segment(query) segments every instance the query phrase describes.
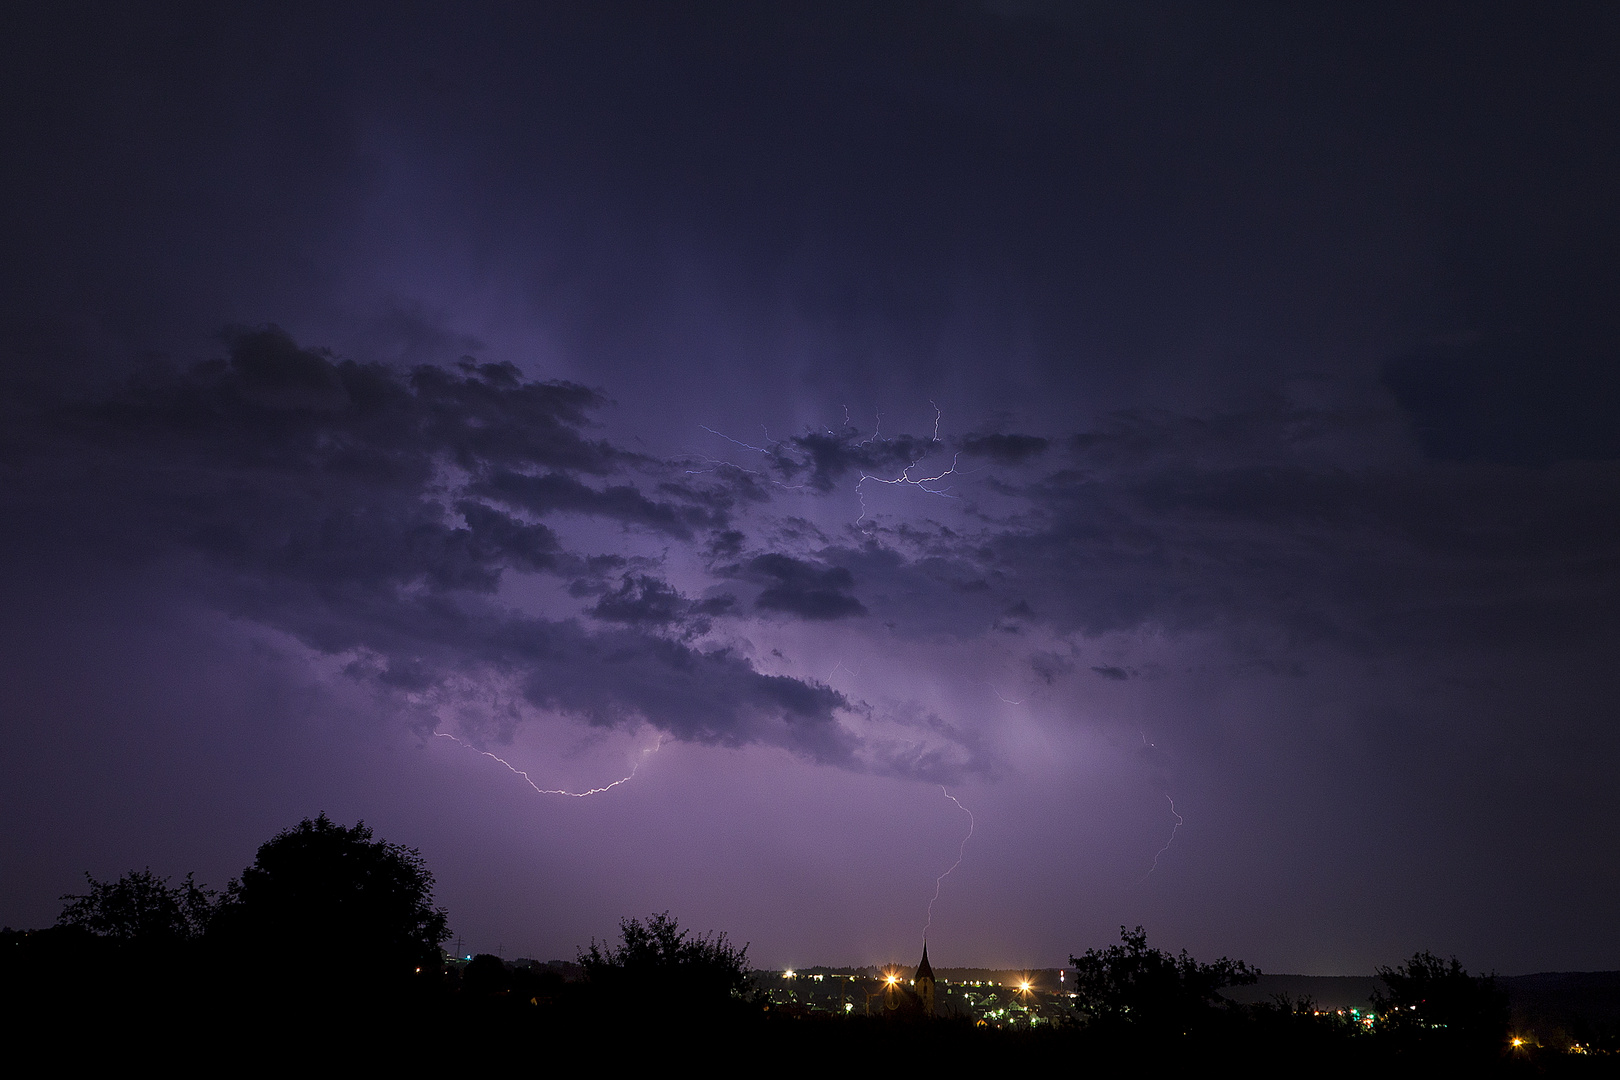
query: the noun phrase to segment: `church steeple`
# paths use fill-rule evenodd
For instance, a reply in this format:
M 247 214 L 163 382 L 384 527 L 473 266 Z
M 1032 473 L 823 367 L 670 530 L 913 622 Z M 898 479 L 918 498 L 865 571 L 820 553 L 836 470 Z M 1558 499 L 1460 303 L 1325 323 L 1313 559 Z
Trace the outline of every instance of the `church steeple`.
M 920 1000 L 924 1014 L 930 1016 L 935 1014 L 935 977 L 929 962 L 925 939 L 921 961 L 916 971 L 914 982 L 915 990 Z

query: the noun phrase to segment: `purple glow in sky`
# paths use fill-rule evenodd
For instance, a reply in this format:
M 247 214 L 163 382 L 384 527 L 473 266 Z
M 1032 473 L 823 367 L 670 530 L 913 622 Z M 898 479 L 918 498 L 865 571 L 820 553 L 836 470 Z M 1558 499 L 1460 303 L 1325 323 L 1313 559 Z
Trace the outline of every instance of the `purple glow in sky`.
M 914 961 L 921 926 L 940 965 L 1050 966 L 1142 923 L 1157 945 L 1309 974 L 1364 973 L 1424 948 L 1502 973 L 1620 967 L 1620 829 L 1610 808 L 1620 751 L 1620 303 L 1620 124 L 1613 9 L 1086 7 L 994 3 L 954 5 L 502 5 L 401 15 L 392 7 L 36 7 L 3 43 L 5 289 L 0 290 L 0 540 L 1 922 L 44 926 L 83 879 L 143 867 L 223 885 L 273 832 L 320 812 L 422 850 L 464 950 L 554 958 L 651 911 L 746 942 L 763 966 Z

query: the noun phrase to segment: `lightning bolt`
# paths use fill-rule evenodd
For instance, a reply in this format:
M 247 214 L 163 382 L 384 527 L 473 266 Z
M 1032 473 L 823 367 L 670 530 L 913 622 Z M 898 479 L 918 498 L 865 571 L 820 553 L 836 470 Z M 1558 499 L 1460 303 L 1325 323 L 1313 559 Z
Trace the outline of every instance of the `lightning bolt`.
M 949 468 L 930 476 L 914 476 L 913 471 L 919 468 L 923 457 L 941 442 L 942 411 L 936 402 L 929 401 L 935 412 L 933 434 L 929 444 L 929 451 L 911 462 L 896 477 L 884 477 L 862 472 L 855 489 L 860 505 L 860 513 L 855 522 L 858 526 L 868 514 L 863 485 L 869 481 L 892 486 L 908 485 L 917 487 L 929 494 L 944 498 L 961 499 L 949 490 L 930 486 L 952 475 L 967 475 L 958 471 L 960 453 L 954 455 Z M 766 445 L 760 446 L 742 441 L 706 425 L 697 425 L 700 429 L 742 449 L 774 459 L 781 458 L 783 442 L 770 439 L 768 429 L 763 424 Z M 873 434 L 853 445 L 865 446 L 881 440 L 881 413 L 877 412 Z M 705 457 L 699 460 L 717 467 L 729 467 L 751 475 L 764 475 L 727 462 Z M 851 428 L 848 406 L 844 406 L 845 433 L 840 433 L 824 427 L 825 433 L 836 438 L 846 433 L 858 435 L 858 430 Z M 771 484 L 792 490 L 805 490 L 807 485 L 790 485 L 771 479 Z M 688 469 L 688 475 L 712 470 Z
M 942 783 L 941 788 L 943 794 L 969 817 L 969 829 L 961 841 L 957 860 L 936 879 L 936 890 L 928 905 L 925 925 L 923 929 L 923 939 L 926 946 L 926 935 L 931 925 L 931 917 L 932 907 L 939 897 L 943 880 L 953 872 L 962 862 L 965 854 L 965 845 L 973 834 L 975 823 L 974 815 L 954 797 L 948 791 Z
M 600 794 L 626 783 L 633 778 L 646 758 L 660 749 L 666 737 L 661 734 L 653 746 L 642 750 L 630 773 L 622 778 L 604 786 L 581 792 L 574 792 L 561 789 L 542 789 L 532 779 L 526 771 L 517 768 L 503 758 L 487 751 L 481 750 L 449 733 L 434 732 L 435 736 L 445 738 L 499 763 L 524 780 L 536 793 L 544 795 L 560 795 L 577 798 Z
M 1169 838 L 1166 843 L 1156 854 L 1148 872 L 1139 883 L 1146 881 L 1158 864 L 1160 858 L 1170 847 L 1179 828 L 1184 822 L 1183 817 L 1175 810 L 1173 798 L 1166 794 L 1172 816 L 1174 816 L 1176 820 Z
M 862 441 L 859 445 L 866 445 L 881 440 L 881 412 L 878 410 L 874 410 L 875 420 L 875 425 L 872 435 L 867 439 Z M 846 427 L 849 426 L 849 419 L 847 405 L 845 411 Z
M 840 658 L 832 670 L 829 674 L 827 681 L 830 684 L 837 671 L 841 668 L 847 672 L 853 677 L 858 678 L 860 677 L 858 672 L 844 664 Z
M 762 454 L 769 455 L 773 452 L 770 448 L 754 446 L 740 441 L 705 425 L 698 425 L 701 429 L 745 449 Z
M 983 681 L 985 685 L 989 686 L 992 690 L 996 697 L 1006 704 L 1015 705 L 1021 705 L 1025 702 L 1021 700 L 1015 700 L 1008 698 L 1002 694 L 996 686 L 988 681 Z

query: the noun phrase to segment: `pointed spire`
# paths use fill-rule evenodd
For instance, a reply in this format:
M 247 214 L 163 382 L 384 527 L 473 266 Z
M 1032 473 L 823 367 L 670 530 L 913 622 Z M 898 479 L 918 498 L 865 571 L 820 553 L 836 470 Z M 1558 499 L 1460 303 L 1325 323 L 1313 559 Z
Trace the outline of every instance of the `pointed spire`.
M 926 941 L 925 939 L 921 961 L 916 972 L 915 978 L 918 982 L 925 978 L 932 980 L 936 979 L 929 963 L 927 951 Z

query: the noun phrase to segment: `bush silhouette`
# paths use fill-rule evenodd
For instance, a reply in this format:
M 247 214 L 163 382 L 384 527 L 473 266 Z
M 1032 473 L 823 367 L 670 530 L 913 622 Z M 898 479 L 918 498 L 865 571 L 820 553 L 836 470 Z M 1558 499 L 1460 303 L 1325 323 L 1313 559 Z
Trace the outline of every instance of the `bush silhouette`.
M 1074 1008 L 1090 1025 L 1167 1032 L 1184 1032 L 1211 1012 L 1221 1000 L 1219 991 L 1229 985 L 1253 983 L 1260 973 L 1242 962 L 1223 958 L 1211 964 L 1200 964 L 1183 951 L 1179 957 L 1147 947 L 1145 929 L 1127 930 L 1121 926 L 1122 944 L 1103 950 L 1088 950 L 1083 956 L 1070 958 L 1075 971 Z
M 1484 1051 L 1499 1050 L 1505 1043 L 1509 1016 L 1507 997 L 1489 976 L 1471 976 L 1454 957 L 1445 962 L 1430 951 L 1421 951 L 1399 966 L 1377 968 L 1378 976 L 1389 992 L 1374 992 L 1373 1004 L 1382 1032 L 1403 1040 L 1446 1044 L 1454 1048 Z
M 617 948 L 592 940 L 589 950 L 581 950 L 577 957 L 591 988 L 623 1003 L 636 999 L 666 1013 L 720 1009 L 742 1001 L 749 987 L 746 962 L 747 946 L 734 948 L 723 933 L 711 937 L 683 931 L 667 912 L 651 916 L 645 923 L 633 918 L 621 921 L 621 943 Z

